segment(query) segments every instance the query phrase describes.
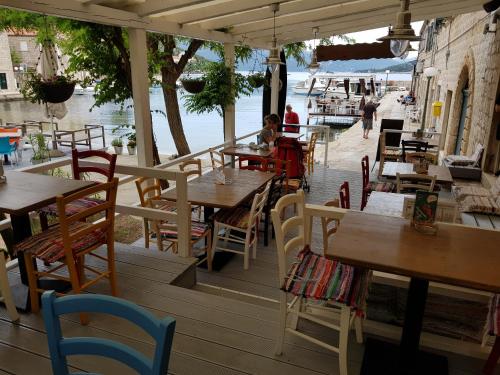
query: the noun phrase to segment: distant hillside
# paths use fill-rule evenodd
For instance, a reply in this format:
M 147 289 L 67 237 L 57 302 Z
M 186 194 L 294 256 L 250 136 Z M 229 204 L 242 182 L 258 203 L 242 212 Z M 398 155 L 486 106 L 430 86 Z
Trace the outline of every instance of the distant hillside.
M 386 59 L 352 60 L 342 61 L 333 61 L 321 62 L 321 71 L 326 72 L 373 72 L 384 71 L 388 69 L 395 72 L 404 72 L 411 71 L 416 60 L 402 60 L 398 58 L 388 58 Z M 255 64 L 256 66 L 256 70 L 261 70 L 261 62 L 268 53 L 266 50 L 261 53 L 258 53 L 258 60 L 256 65 L 255 62 L 255 53 L 254 58 L 245 63 L 240 63 L 237 69 L 241 71 L 251 71 Z M 288 72 L 300 72 L 307 71 L 305 67 L 298 66 L 297 62 L 293 59 L 287 59 L 287 68 Z M 213 61 L 218 59 L 217 55 L 208 49 L 202 49 L 198 51 L 197 55 Z M 304 54 L 306 62 L 310 60 L 311 51 L 306 51 Z M 398 70 L 392 68 L 394 67 L 401 66 L 411 64 L 409 68 Z
M 412 60 L 410 61 L 406 61 L 402 63 L 394 65 L 386 66 L 385 68 L 373 69 L 368 69 L 358 70 L 355 72 L 384 72 L 385 70 L 389 70 L 392 72 L 409 72 L 413 71 L 413 68 L 416 64 L 416 60 Z

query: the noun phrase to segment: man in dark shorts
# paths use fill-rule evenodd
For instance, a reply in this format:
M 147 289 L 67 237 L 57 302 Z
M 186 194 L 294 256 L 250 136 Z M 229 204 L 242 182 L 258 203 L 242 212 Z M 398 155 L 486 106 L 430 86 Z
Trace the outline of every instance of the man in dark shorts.
M 373 129 L 373 120 L 377 121 L 377 116 L 376 107 L 372 100 L 369 100 L 364 107 L 362 113 L 363 138 L 368 139 L 368 134 L 371 129 Z

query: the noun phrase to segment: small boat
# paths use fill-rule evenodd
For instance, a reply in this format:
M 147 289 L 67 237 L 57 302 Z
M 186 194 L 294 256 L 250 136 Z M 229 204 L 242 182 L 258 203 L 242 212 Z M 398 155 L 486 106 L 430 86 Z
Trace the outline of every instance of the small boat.
M 307 95 L 314 96 L 318 96 L 324 94 L 325 88 L 324 84 L 319 83 L 315 83 L 311 90 L 312 81 L 313 80 L 309 79 L 304 81 L 299 81 L 293 88 L 293 93 L 297 95 Z

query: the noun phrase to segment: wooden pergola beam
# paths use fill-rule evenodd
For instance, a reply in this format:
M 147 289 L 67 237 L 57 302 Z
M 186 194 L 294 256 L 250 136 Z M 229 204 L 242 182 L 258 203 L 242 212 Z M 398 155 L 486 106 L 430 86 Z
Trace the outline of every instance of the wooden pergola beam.
M 182 10 L 186 10 L 193 11 L 207 3 L 212 3 L 217 4 L 223 2 L 227 2 L 231 0 L 214 0 L 210 1 L 202 0 L 168 0 L 170 1 L 162 0 L 148 0 L 146 2 L 126 7 L 124 9 L 131 12 L 143 17 L 147 16 L 160 15 L 164 13 L 172 12 Z

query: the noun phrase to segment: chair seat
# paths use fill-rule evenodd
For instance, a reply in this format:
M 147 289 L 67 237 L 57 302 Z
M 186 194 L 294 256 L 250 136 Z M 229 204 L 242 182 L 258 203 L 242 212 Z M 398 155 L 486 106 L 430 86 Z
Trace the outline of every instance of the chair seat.
M 238 207 L 234 209 L 222 209 L 215 214 L 214 221 L 232 226 L 233 227 L 244 229 L 247 229 L 249 224 L 250 210 L 244 207 Z
M 364 307 L 371 273 L 367 270 L 343 264 L 338 261 L 328 259 L 312 252 L 307 245 L 298 255 L 295 263 L 293 263 L 283 284 L 282 290 L 298 296 L 319 300 L 333 301 L 344 304 L 357 311 L 361 316 L 364 312 Z
M 497 294 L 492 297 L 490 304 L 490 307 L 488 317 L 488 321 L 487 325 L 489 334 L 497 336 L 500 336 L 500 294 Z
M 387 148 L 382 152 L 385 157 L 402 157 L 402 151 L 397 149 L 387 149 Z
M 291 190 L 299 190 L 302 184 L 302 180 L 300 179 L 288 179 L 288 188 Z
M 196 221 L 192 221 L 191 226 L 191 239 L 194 240 L 201 238 L 207 231 L 210 227 L 208 224 Z M 168 239 L 175 239 L 178 237 L 178 233 L 176 230 L 172 230 L 161 228 L 160 227 L 160 231 L 163 238 Z
M 71 202 L 66 205 L 66 216 L 71 216 L 83 211 L 86 209 L 97 206 L 98 205 L 104 203 L 104 200 L 97 198 L 93 198 L 88 197 L 84 198 L 78 199 Z M 42 208 L 39 211 L 47 215 L 52 216 L 58 216 L 58 209 L 55 203 Z
M 42 260 L 47 263 L 54 263 L 64 258 L 65 254 L 62 235 L 58 224 L 49 229 L 38 234 L 32 236 L 15 245 L 15 249 L 16 253 L 23 252 L 28 252 L 37 258 Z M 106 235 L 105 231 L 99 229 L 92 232 L 72 243 L 73 252 L 76 254 L 83 250 L 100 243 L 104 243 L 106 239 Z M 90 226 L 90 223 L 80 222 L 76 222 L 69 225 L 69 233 L 73 233 Z
M 388 182 L 370 181 L 366 188 L 368 192 L 376 191 L 379 192 L 393 192 L 397 185 L 391 182 Z

